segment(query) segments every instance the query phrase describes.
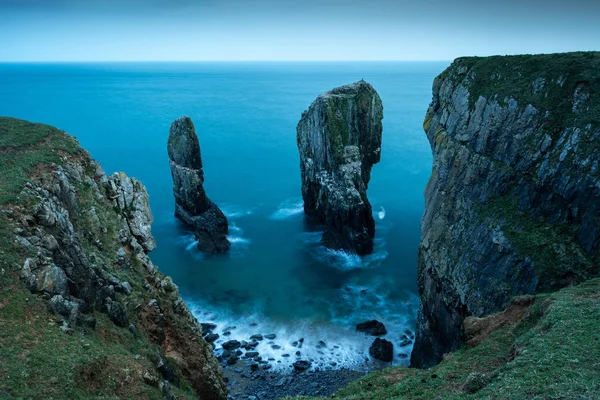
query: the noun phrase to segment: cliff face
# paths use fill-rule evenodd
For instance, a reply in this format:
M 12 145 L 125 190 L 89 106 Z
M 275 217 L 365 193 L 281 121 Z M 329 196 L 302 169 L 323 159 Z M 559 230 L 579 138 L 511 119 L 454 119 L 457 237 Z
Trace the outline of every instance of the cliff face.
M 9 241 L 1 244 L 3 288 L 11 288 L 11 295 L 2 302 L 1 313 L 14 306 L 15 311 L 4 314 L 5 320 L 24 327 L 33 323 L 20 320 L 31 314 L 44 315 L 43 306 L 50 314 L 41 321 L 52 321 L 50 328 L 46 322 L 33 330 L 37 333 L 31 340 L 22 335 L 15 345 L 28 350 L 23 354 L 18 349 L 4 350 L 13 344 L 0 341 L 4 354 L 22 354 L 13 366 L 8 360 L 4 366 L 13 375 L 18 375 L 10 368 L 23 368 L 21 374 L 29 377 L 21 389 L 15 381 L 12 395 L 28 397 L 27 393 L 48 398 L 125 395 L 138 398 L 173 398 L 174 393 L 184 398 L 225 399 L 226 391 L 211 346 L 203 340 L 201 328 L 179 296 L 177 286 L 154 265 L 147 254 L 156 247 L 151 232 L 152 219 L 146 189 L 140 182 L 121 173 L 107 176 L 72 137 L 51 127 L 8 118 L 0 118 L 0 150 L 5 156 L 0 164 L 3 194 L 0 228 Z M 49 373 L 58 375 L 55 388 L 35 385 L 40 366 Z M 50 371 L 58 358 L 64 371 Z M 38 346 L 43 346 L 43 359 L 35 356 Z M 23 294 L 23 284 L 34 296 Z M 10 335 L 10 328 L 2 325 L 2 331 Z M 64 347 L 69 355 L 61 355 Z M 129 389 L 119 389 L 121 383 Z
M 305 213 L 327 226 L 321 242 L 326 246 L 335 249 L 342 249 L 362 254 L 372 253 L 375 228 L 371 206 L 366 194 L 372 166 L 380 160 L 381 149 L 383 109 L 381 99 L 370 84 L 362 81 L 356 83 L 336 88 L 319 96 L 303 114 L 297 128 L 297 142 L 299 150 L 302 181 L 302 192 Z
M 419 249 L 418 279 L 421 302 L 416 340 L 411 360 L 413 366 L 428 367 L 439 362 L 444 353 L 457 349 L 464 342 L 462 323 L 467 316 L 481 316 L 504 309 L 513 295 L 552 290 L 599 274 L 600 214 L 600 53 L 571 53 L 550 55 L 458 59 L 434 81 L 433 99 L 423 124 L 434 155 L 433 171 L 425 192 L 426 205 L 422 223 L 422 238 Z
M 199 250 L 211 253 L 216 252 L 224 252 L 229 249 L 230 243 L 226 236 L 228 232 L 228 224 L 225 216 L 218 207 L 207 196 L 203 187 L 204 177 L 199 142 L 192 120 L 188 117 L 180 117 L 172 123 L 167 146 L 173 180 L 173 190 L 176 202 L 175 216 L 183 222 L 194 229 Z

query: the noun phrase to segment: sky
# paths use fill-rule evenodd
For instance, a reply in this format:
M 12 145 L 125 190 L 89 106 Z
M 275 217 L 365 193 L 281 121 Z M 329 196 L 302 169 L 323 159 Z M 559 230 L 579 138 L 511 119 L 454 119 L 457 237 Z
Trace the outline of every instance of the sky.
M 600 50 L 600 0 L 343 0 L 27 0 L 0 0 L 0 62 L 14 61 L 233 61 L 450 60 L 460 56 L 479 55 L 542 53 L 587 50 Z

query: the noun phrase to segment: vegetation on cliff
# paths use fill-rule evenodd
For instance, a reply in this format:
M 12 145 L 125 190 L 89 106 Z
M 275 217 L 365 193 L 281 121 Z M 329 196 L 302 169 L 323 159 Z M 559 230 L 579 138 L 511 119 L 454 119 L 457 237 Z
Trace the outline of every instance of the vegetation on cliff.
M 71 136 L 53 127 L 5 117 L 0 119 L 0 372 L 0 398 L 86 399 L 91 398 L 197 398 L 222 399 L 226 395 L 218 366 L 212 355 L 212 349 L 201 337 L 201 330 L 179 297 L 177 287 L 154 266 L 146 254 L 155 246 L 149 229 L 151 220 L 145 189 L 139 182 L 122 174 L 107 176 Z
M 600 90 L 600 53 L 569 53 L 565 54 L 459 58 L 433 82 L 433 98 L 425 118 L 424 127 L 434 155 L 433 171 L 425 192 L 426 204 L 422 225 L 422 238 L 419 249 L 419 288 L 421 301 L 415 346 L 410 360 L 413 366 L 429 367 L 439 362 L 443 354 L 458 349 L 463 341 L 462 322 L 468 316 L 483 316 L 505 309 L 512 296 L 553 290 L 597 276 L 600 261 L 600 146 L 599 94 Z

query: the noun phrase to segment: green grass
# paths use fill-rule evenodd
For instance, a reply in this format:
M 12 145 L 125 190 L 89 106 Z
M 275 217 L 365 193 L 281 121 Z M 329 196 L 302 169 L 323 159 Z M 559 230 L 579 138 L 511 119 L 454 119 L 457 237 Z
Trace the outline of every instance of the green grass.
M 59 130 L 48 125 L 33 123 L 12 118 L 0 117 L 0 176 L 0 204 L 5 204 L 10 201 L 15 201 L 27 178 L 27 174 L 37 165 L 49 163 L 59 163 L 63 154 L 75 154 L 82 151 L 77 142 L 74 138 Z
M 145 383 L 141 376 L 147 371 L 158 377 L 155 362 L 162 349 L 146 340 L 135 339 L 127 328 L 119 328 L 110 321 L 106 314 L 97 312 L 93 314 L 97 321 L 96 329 L 85 332 L 77 328 L 70 334 L 63 333 L 55 321 L 55 316 L 49 314 L 42 298 L 27 291 L 19 279 L 19 268 L 30 252 L 15 242 L 13 230 L 20 226 L 20 217 L 31 213 L 31 207 L 38 201 L 21 192 L 31 178 L 41 179 L 53 170 L 51 163 L 78 162 L 89 168 L 92 164 L 88 154 L 81 149 L 74 138 L 55 128 L 41 124 L 35 124 L 11 118 L 0 117 L 0 205 L 1 211 L 11 210 L 16 217 L 12 218 L 0 211 L 0 398 L 19 399 L 128 399 L 162 399 L 162 393 L 158 388 Z M 135 292 L 124 300 L 130 311 L 140 302 L 148 300 L 143 273 L 135 270 L 116 270 L 113 257 L 119 245 L 117 235 L 119 227 L 115 212 L 109 202 L 97 200 L 85 182 L 76 188 L 77 200 L 80 211 L 73 221 L 79 240 L 88 256 L 92 256 L 96 264 L 116 276 L 131 283 Z M 94 205 L 102 226 L 107 231 L 90 233 L 91 225 L 86 211 Z M 172 392 L 180 399 L 196 398 L 190 384 L 182 378 L 181 390 L 172 385 Z M 96 238 L 100 239 L 105 251 L 98 250 L 93 243 Z M 136 313 L 129 312 L 132 322 L 138 323 Z
M 537 295 L 534 304 L 519 324 L 498 329 L 478 346 L 470 349 L 465 348 L 447 355 L 439 365 L 428 370 L 423 370 L 395 367 L 373 373 L 352 383 L 335 394 L 337 400 L 373 400 L 396 399 L 426 400 L 435 399 L 453 400 L 464 399 L 502 399 L 510 400 L 533 399 L 537 400 L 564 399 L 600 399 L 600 305 L 600 279 L 594 279 L 577 286 L 568 287 L 552 294 Z M 470 374 L 483 374 L 487 383 L 482 389 L 473 393 L 467 393 L 463 386 Z
M 490 99 L 495 99 L 502 103 L 511 98 L 515 99 L 521 108 L 531 103 L 539 110 L 541 115 L 548 111 L 548 115 L 543 118 L 543 130 L 554 136 L 566 127 L 575 126 L 583 127 L 589 123 L 597 127 L 600 122 L 600 52 L 575 52 L 558 54 L 481 57 L 466 57 L 456 59 L 451 67 L 442 73 L 438 79 L 450 79 L 464 84 L 470 92 L 469 102 L 472 109 L 480 96 Z M 572 112 L 572 99 L 577 86 L 582 83 L 586 84 L 590 97 L 587 103 L 590 109 L 580 114 Z M 536 92 L 532 83 L 537 79 L 543 79 L 545 83 L 543 88 Z M 459 74 L 459 68 L 466 72 Z M 564 80 L 562 86 L 557 83 Z
M 578 127 L 582 129 L 589 124 L 595 128 L 600 126 L 600 65 L 600 52 L 575 52 L 573 53 L 483 57 L 465 57 L 456 59 L 452 65 L 436 79 L 440 80 L 449 79 L 457 83 L 462 83 L 469 91 L 469 103 L 472 110 L 480 96 L 490 100 L 494 99 L 504 105 L 511 98 L 515 99 L 522 110 L 530 103 L 538 110 L 539 122 L 542 130 L 555 140 L 566 127 Z M 573 95 L 580 85 L 584 87 L 585 93 L 589 95 L 584 112 L 573 112 Z M 580 155 L 583 159 L 597 148 L 588 137 L 589 132 L 582 133 Z M 532 83 L 537 80 L 544 80 L 544 86 L 536 91 Z

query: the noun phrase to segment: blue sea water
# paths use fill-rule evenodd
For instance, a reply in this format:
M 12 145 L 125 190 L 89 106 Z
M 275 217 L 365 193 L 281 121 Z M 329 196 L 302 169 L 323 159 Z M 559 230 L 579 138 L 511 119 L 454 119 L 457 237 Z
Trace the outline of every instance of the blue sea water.
M 154 220 L 153 231 L 158 247 L 151 255 L 154 262 L 179 285 L 183 297 L 200 321 L 214 320 L 221 334 L 226 326 L 237 326 L 227 338 L 247 339 L 253 333 L 277 333 L 274 343 L 262 342 L 258 349 L 265 358 L 271 356 L 277 360 L 275 367 L 288 368 L 294 357 L 281 357 L 295 351 L 290 342 L 304 337 L 303 356 L 314 359 L 316 365 L 366 369 L 375 366 L 367 359 L 371 339 L 354 331 L 354 324 L 370 318 L 385 322 L 389 332 L 385 337 L 395 344 L 395 365 L 408 363 L 399 354 L 409 354 L 411 347 L 398 345 L 405 329 L 414 330 L 418 302 L 416 282 L 417 249 L 423 205 L 423 191 L 431 170 L 431 151 L 422 128 L 434 78 L 448 63 L 180 63 L 0 64 L 0 114 L 54 125 L 74 135 L 108 173 L 122 171 L 143 181 L 149 191 Z M 320 233 L 305 224 L 302 211 L 299 163 L 295 128 L 301 114 L 320 92 L 361 79 L 369 81 L 379 93 L 384 103 L 384 130 L 381 162 L 374 166 L 368 192 L 376 222 L 376 252 L 364 258 L 326 250 L 319 243 Z M 229 217 L 232 248 L 228 255 L 207 256 L 196 251 L 192 234 L 173 218 L 174 202 L 166 146 L 170 123 L 182 114 L 192 116 L 200 139 L 208 195 Z M 315 346 L 320 339 L 328 343 L 325 349 Z M 272 349 L 271 344 L 279 344 L 283 349 Z

